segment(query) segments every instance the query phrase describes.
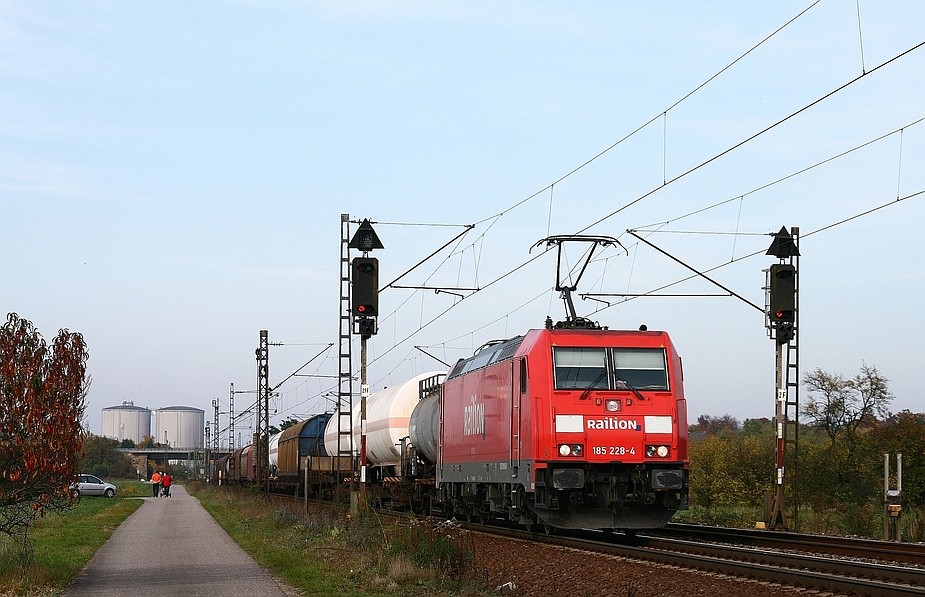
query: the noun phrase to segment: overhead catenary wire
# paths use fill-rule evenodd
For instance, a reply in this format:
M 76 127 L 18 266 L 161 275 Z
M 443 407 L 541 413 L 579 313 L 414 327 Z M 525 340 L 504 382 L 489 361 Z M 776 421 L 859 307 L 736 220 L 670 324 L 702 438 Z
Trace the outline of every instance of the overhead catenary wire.
M 875 144 L 897 134 L 902 134 L 904 130 L 909 129 L 925 122 L 925 117 L 922 117 L 891 131 L 864 142 L 807 166 L 765 183 L 735 196 L 660 222 L 638 226 L 633 229 L 640 230 L 661 227 L 708 211 L 734 201 L 738 201 L 791 179 L 797 177 L 822 166 L 830 163 Z
M 577 234 L 583 233 L 632 206 L 646 199 L 665 187 L 674 183 L 713 162 L 734 151 L 787 121 L 817 105 L 868 76 L 872 75 L 888 65 L 924 46 L 925 42 L 920 42 L 886 60 L 870 70 L 847 81 L 784 117 L 765 127 L 689 169 L 673 177 L 666 182 L 631 200 L 619 208 L 580 229 Z M 464 297 L 427 321 L 378 356 L 376 360 L 385 356 L 400 344 L 409 340 L 418 333 L 438 320 L 468 297 Z M 526 266 L 543 255 L 545 251 L 501 274 L 486 284 L 480 286 L 478 291 L 468 295 L 470 297 L 500 282 Z M 493 219 L 492 226 L 504 212 L 476 222 L 485 222 Z M 824 161 L 799 171 L 802 172 L 825 162 Z M 839 154 L 836 158 L 849 153 L 853 149 Z M 797 173 L 778 180 L 783 180 L 799 173 Z M 913 124 L 923 121 L 919 118 Z M 555 182 L 559 182 L 566 177 L 562 177 Z M 530 197 L 535 197 L 542 190 Z M 888 134 L 877 138 L 885 138 Z M 523 201 L 514 206 L 521 205 Z M 578 170 L 576 169 L 566 176 Z
M 669 180 L 632 200 L 616 210 L 602 217 L 581 229 L 578 233 L 583 233 L 649 197 L 668 185 L 678 181 L 721 158 L 799 115 L 877 71 L 886 66 L 924 46 L 925 42 L 922 42 L 883 62 L 872 69 L 842 84 L 825 94 L 784 117 L 702 162 L 677 175 Z
M 753 52 L 787 28 L 821 2 L 821 0 L 816 0 L 758 42 L 689 91 L 645 122 L 583 162 L 544 187 L 516 202 L 501 211 L 477 221 L 476 224 L 481 224 L 498 218 L 535 198 L 556 185 L 564 181 L 621 145 L 661 118 L 665 118 L 667 128 L 667 113 L 681 104 L 719 77 Z
M 864 211 L 831 223 L 806 233 L 801 233 L 802 240 L 876 212 L 886 208 L 895 206 L 903 201 L 925 196 L 925 189 L 905 195 L 898 199 L 890 201 Z M 638 298 L 647 297 L 666 289 L 696 278 L 701 272 L 696 273 L 652 289 L 648 291 L 631 295 L 625 295 L 625 300 L 614 303 L 609 303 L 604 307 L 594 310 L 591 315 L 595 314 L 614 306 Z M 761 255 L 765 255 L 766 251 L 762 249 L 703 270 L 702 273 L 711 273 L 732 264 Z

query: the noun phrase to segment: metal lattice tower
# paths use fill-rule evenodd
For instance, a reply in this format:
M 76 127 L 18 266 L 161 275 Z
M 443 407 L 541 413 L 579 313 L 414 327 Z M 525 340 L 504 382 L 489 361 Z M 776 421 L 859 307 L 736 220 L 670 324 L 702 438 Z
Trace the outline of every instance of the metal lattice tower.
M 269 397 L 270 391 L 268 377 L 268 330 L 261 330 L 259 347 L 256 352 L 257 362 L 257 428 L 255 432 L 256 456 L 256 478 L 259 486 L 265 486 L 269 491 Z
M 219 403 L 217 399 L 213 400 L 214 415 L 213 430 L 214 428 L 213 443 L 213 451 L 218 452 L 220 447 L 219 416 Z
M 235 447 L 234 424 L 235 418 L 234 399 L 235 391 L 233 381 L 230 385 L 229 410 L 229 451 L 234 453 Z
M 352 332 L 350 270 L 350 250 L 348 245 L 350 240 L 350 223 L 348 214 L 341 214 L 340 291 L 339 344 L 339 367 L 337 403 L 338 431 L 338 470 L 340 470 L 343 457 L 352 458 L 354 448 L 353 444 L 352 423 L 352 359 L 351 336 Z

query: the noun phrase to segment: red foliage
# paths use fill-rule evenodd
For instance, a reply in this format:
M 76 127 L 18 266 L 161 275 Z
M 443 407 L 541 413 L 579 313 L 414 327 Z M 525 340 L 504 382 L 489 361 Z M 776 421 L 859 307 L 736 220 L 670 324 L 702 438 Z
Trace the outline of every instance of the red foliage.
M 81 335 L 62 329 L 55 338 L 50 349 L 31 323 L 12 312 L 0 330 L 0 532 L 20 537 L 25 543 L 29 525 L 47 512 L 65 509 L 73 504 L 75 497 L 70 487 L 77 476 L 84 431 L 81 426 L 85 405 L 84 401 L 89 383 L 86 374 L 87 348 Z

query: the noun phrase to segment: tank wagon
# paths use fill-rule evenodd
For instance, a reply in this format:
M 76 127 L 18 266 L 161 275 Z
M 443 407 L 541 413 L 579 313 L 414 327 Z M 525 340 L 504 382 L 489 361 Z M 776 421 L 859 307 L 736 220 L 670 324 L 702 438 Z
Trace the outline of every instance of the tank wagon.
M 433 486 L 433 467 L 425 461 L 418 461 L 410 436 L 411 417 L 420 400 L 422 388 L 445 376 L 442 371 L 429 371 L 367 396 L 366 404 L 367 422 L 366 429 L 367 485 L 371 498 L 380 504 L 394 507 L 424 509 L 428 503 Z M 338 417 L 334 416 L 328 421 L 324 434 L 324 445 L 328 454 L 338 454 Z M 360 407 L 355 403 L 352 415 L 352 438 L 354 453 L 358 456 L 361 452 Z

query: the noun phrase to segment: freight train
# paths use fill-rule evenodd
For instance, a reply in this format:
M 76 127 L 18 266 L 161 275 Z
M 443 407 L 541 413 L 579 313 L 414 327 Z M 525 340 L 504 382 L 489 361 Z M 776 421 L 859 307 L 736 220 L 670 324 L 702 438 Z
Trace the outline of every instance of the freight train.
M 549 531 L 560 528 L 622 529 L 627 531 L 664 526 L 688 501 L 688 454 L 687 415 L 681 360 L 667 332 L 645 330 L 609 330 L 581 318 L 529 331 L 522 335 L 484 345 L 471 357 L 459 360 L 448 372 L 428 372 L 367 397 L 366 450 L 369 466 L 365 479 L 368 494 L 379 503 L 474 521 L 505 521 Z M 300 487 L 325 498 L 338 493 L 338 483 L 355 482 L 360 430 L 356 405 L 353 415 L 353 454 L 346 458 L 338 415 L 316 415 L 270 439 L 272 483 L 298 492 Z M 248 445 L 218 463 L 226 481 L 245 483 L 254 478 L 253 448 Z

